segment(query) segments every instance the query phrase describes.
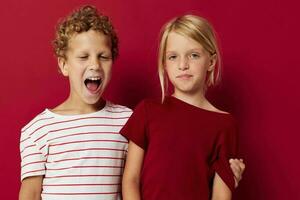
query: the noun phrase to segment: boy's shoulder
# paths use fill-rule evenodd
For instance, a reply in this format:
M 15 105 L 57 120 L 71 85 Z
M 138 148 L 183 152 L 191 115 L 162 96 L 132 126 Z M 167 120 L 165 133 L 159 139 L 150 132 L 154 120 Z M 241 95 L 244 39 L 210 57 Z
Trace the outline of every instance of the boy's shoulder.
M 118 104 L 116 104 L 110 101 L 107 101 L 106 105 L 104 109 L 106 113 L 109 113 L 106 115 L 110 115 L 115 117 L 119 117 L 123 118 L 122 117 L 126 118 L 130 117 L 133 111 L 133 110 L 125 106 Z
M 69 120 L 75 118 L 79 118 L 86 115 L 80 115 L 68 116 L 58 115 L 52 112 L 47 109 L 44 110 L 44 111 L 38 114 L 32 119 L 21 129 L 21 133 L 23 134 L 27 132 L 29 133 L 34 132 L 36 131 L 34 130 L 43 130 L 47 128 L 45 127 L 50 127 L 49 125 L 61 123 L 63 121 Z M 128 118 L 132 114 L 132 110 L 129 108 L 125 106 L 113 103 L 109 101 L 107 101 L 105 108 L 102 110 L 105 112 L 98 112 L 89 114 L 86 116 L 99 116 L 97 115 L 103 116 L 110 115 L 114 117 L 123 118 Z
M 53 118 L 47 110 L 46 108 L 45 110 L 38 114 L 32 119 L 24 126 L 22 127 L 21 131 L 24 132 L 29 129 L 33 126 L 35 126 L 38 122 L 39 124 L 44 123 L 46 123 Z
M 127 113 L 125 112 L 131 113 L 132 111 L 133 110 L 125 106 L 118 104 L 116 104 L 110 101 L 107 101 L 106 105 L 105 108 L 106 106 L 106 111 L 117 112 L 122 112 Z

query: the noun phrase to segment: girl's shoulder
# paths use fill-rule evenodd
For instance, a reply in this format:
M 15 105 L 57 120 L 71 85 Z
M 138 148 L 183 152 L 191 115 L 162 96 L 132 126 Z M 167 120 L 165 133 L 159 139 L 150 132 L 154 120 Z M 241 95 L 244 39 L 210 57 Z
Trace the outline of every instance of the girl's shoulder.
M 161 106 L 163 105 L 160 99 L 158 98 L 146 98 L 142 100 L 137 104 L 136 108 L 137 107 L 154 107 Z
M 161 102 L 159 98 L 146 98 L 142 100 L 134 107 L 134 113 L 141 113 L 148 116 L 148 115 L 152 115 L 152 113 L 159 113 L 163 110 L 164 106 Z

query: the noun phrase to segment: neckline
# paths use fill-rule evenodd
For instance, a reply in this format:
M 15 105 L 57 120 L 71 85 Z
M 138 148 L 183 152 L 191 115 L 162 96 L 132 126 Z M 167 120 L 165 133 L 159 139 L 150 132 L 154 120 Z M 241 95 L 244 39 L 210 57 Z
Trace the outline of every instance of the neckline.
M 65 115 L 63 114 L 59 114 L 52 111 L 48 108 L 45 109 L 46 112 L 50 115 L 54 117 L 63 118 L 67 118 L 82 117 L 86 117 L 93 116 L 106 111 L 110 102 L 109 103 L 106 99 L 104 107 L 101 109 L 97 111 L 83 114 L 69 114 L 71 115 L 67 114 Z
M 216 111 L 208 110 L 204 108 L 193 105 L 182 100 L 170 95 L 171 96 L 167 96 L 167 97 L 169 100 L 186 107 L 190 109 L 196 110 L 209 113 L 218 115 L 229 116 L 232 114 L 228 113 L 218 112 Z

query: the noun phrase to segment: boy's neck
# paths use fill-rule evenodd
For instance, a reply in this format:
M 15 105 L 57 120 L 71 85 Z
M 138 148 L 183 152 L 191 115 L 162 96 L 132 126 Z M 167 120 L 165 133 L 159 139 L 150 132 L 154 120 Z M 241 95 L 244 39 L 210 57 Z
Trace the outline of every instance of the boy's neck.
M 104 108 L 106 103 L 106 101 L 102 98 L 95 104 L 86 104 L 83 102 L 81 103 L 75 102 L 70 98 L 69 98 L 64 101 L 64 102 L 53 109 L 52 108 L 52 112 L 54 112 L 58 114 L 66 115 L 70 115 L 85 114 L 96 112 Z

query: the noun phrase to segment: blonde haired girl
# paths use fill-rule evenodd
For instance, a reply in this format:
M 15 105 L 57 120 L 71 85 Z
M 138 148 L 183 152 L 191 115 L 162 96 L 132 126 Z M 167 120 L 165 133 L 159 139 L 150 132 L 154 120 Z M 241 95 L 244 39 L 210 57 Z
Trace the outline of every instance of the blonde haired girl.
M 233 171 L 237 170 L 234 176 L 228 160 L 237 156 L 237 134 L 235 121 L 231 115 L 214 107 L 205 97 L 205 93 L 208 87 L 215 84 L 220 76 L 220 55 L 213 29 L 207 20 L 197 16 L 186 15 L 174 19 L 167 23 L 162 30 L 158 60 L 160 80 L 162 88 L 162 101 L 150 100 L 144 100 L 139 104 L 121 132 L 130 141 L 129 148 L 122 185 L 123 191 L 123 199 L 128 200 L 138 199 L 149 200 L 158 200 L 169 199 L 176 200 L 215 199 L 231 199 L 232 193 L 244 169 L 243 161 L 236 161 Z M 170 97 L 167 93 L 167 84 L 168 80 L 174 87 L 174 92 Z

